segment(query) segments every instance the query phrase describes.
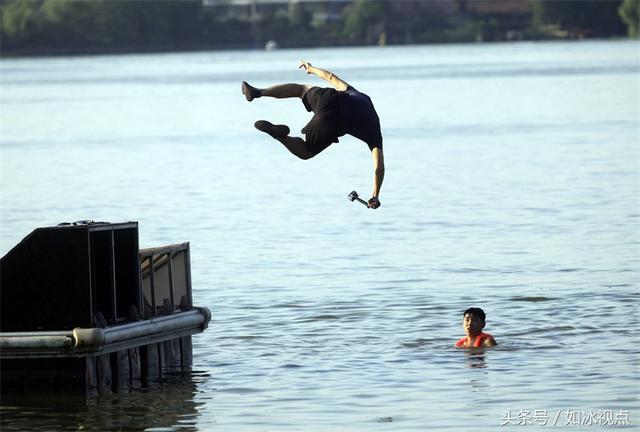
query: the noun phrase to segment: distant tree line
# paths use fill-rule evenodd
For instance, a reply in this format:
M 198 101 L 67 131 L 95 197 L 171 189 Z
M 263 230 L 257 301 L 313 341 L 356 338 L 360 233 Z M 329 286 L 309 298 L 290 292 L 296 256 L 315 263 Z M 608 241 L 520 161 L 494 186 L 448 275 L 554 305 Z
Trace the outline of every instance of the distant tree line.
M 325 1 L 269 5 L 231 6 L 224 2 L 205 4 L 200 0 L 123 0 L 0 0 L 1 27 L 0 46 L 1 55 L 186 50 L 263 47 L 268 40 L 275 40 L 282 47 L 356 45 L 484 41 L 565 37 L 638 37 L 639 7 L 640 0 L 512 0 L 504 2 L 500 11 L 491 2 L 470 0 L 427 1 L 358 0 L 349 3 Z M 509 4 L 515 5 L 512 11 L 504 8 Z M 484 10 L 478 6 L 484 3 L 489 5 Z
M 557 30 L 582 37 L 592 37 L 603 38 L 623 34 L 627 34 L 632 37 L 637 37 L 637 24 L 640 19 L 639 7 L 640 0 L 611 1 L 607 0 L 570 0 L 550 1 L 536 0 L 531 2 L 533 12 L 532 27 L 539 32 L 554 26 Z

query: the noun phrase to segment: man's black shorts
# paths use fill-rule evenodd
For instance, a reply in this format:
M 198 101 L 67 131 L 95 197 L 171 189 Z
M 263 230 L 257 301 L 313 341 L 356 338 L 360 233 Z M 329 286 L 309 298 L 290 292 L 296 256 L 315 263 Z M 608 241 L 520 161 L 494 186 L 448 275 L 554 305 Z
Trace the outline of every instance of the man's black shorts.
M 311 87 L 303 96 L 302 101 L 307 111 L 314 112 L 314 116 L 303 129 L 306 136 L 307 149 L 314 155 L 318 154 L 333 143 L 338 142 L 338 137 L 345 135 L 340 109 L 340 92 L 332 88 Z

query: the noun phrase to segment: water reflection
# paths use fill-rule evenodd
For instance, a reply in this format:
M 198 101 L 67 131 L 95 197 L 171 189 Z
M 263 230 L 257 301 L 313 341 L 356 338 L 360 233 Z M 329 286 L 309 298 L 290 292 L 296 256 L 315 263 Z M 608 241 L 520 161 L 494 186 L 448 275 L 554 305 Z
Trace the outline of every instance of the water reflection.
M 197 373 L 185 374 L 167 375 L 160 383 L 115 393 L 87 395 L 81 391 L 30 390 L 20 393 L 3 393 L 0 411 L 0 430 L 6 431 L 43 430 L 69 431 L 86 430 L 90 431 L 141 430 L 157 429 L 166 430 L 197 430 L 198 410 L 204 402 L 196 402 L 198 387 L 203 385 L 206 375 Z
M 470 348 L 465 352 L 466 360 L 466 367 L 471 368 L 487 368 L 487 364 L 485 360 L 485 349 L 479 348 L 478 349 L 474 348 Z

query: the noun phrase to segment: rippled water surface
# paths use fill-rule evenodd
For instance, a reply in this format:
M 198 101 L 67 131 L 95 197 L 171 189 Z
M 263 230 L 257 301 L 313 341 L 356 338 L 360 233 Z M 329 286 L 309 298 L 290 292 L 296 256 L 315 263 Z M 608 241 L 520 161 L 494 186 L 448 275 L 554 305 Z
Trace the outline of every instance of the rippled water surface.
M 640 255 L 640 47 L 637 42 L 535 43 L 114 56 L 70 58 L 4 59 L 0 62 L 1 115 L 0 180 L 0 254 L 4 253 L 36 227 L 78 220 L 139 221 L 143 248 L 190 240 L 195 303 L 213 311 L 211 328 L 194 338 L 194 374 L 173 376 L 156 386 L 94 397 L 33 392 L 3 396 L 1 430 L 210 430 L 239 431 L 507 430 L 510 417 L 527 410 L 550 417 L 547 427 L 587 428 L 570 423 L 570 413 L 610 410 L 634 430 L 640 423 L 639 273 Z M 244 100 L 239 89 L 241 79 L 262 87 L 279 82 L 321 83 L 297 69 L 299 58 L 330 69 L 372 97 L 382 121 L 387 174 L 381 195 L 382 207 L 374 212 L 346 199 L 353 188 L 366 198 L 371 189 L 371 158 L 366 145 L 347 137 L 310 161 L 297 160 L 279 144 L 251 127 L 255 120 L 266 119 L 300 129 L 309 117 L 298 100 Z M 475 354 L 452 348 L 462 333 L 461 312 L 472 305 L 487 311 L 487 328 L 501 345 Z

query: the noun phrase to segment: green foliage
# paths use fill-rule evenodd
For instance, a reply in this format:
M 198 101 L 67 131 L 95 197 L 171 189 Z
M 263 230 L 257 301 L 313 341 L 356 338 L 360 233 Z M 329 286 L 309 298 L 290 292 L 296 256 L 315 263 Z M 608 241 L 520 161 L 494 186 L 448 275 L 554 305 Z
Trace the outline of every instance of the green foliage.
M 527 16 L 473 12 L 471 0 L 458 0 L 454 2 L 431 2 L 415 0 L 355 0 L 350 3 L 332 2 L 277 4 L 261 4 L 256 7 L 259 15 L 246 15 L 250 8 L 234 8 L 222 2 L 213 8 L 203 6 L 202 0 L 0 0 L 0 45 L 3 52 L 31 52 L 35 53 L 170 50 L 229 47 L 263 47 L 267 40 L 274 39 L 282 46 L 335 46 L 349 44 L 372 44 L 386 42 L 393 44 L 441 42 L 465 42 L 477 40 L 504 40 L 507 32 L 513 31 L 537 37 L 603 37 L 628 33 L 638 37 L 639 0 L 531 0 L 532 29 L 527 29 Z
M 384 2 L 377 0 L 357 0 L 346 8 L 343 13 L 344 19 L 344 28 L 343 32 L 347 39 L 353 42 L 361 42 L 372 43 L 383 30 L 385 11 Z
M 13 0 L 1 5 L 3 35 L 16 45 L 32 42 L 47 46 L 55 46 L 63 48 L 84 47 L 98 47 L 153 45 L 179 45 L 193 42 L 201 36 L 201 28 L 200 24 L 202 3 L 197 0 L 172 0 L 151 2 L 142 0 L 124 1 L 102 0 Z
M 533 22 L 539 25 L 554 24 L 570 32 L 578 32 L 582 34 L 593 36 L 605 36 L 625 33 L 625 28 L 618 14 L 618 9 L 623 0 L 537 0 L 532 2 L 533 14 Z
M 544 24 L 544 8 L 541 0 L 530 0 L 529 2 L 531 9 L 532 13 L 531 26 L 536 29 L 540 27 Z
M 437 42 L 442 42 L 446 41 L 451 42 L 471 42 L 480 40 L 483 36 L 483 23 L 472 20 L 467 20 L 460 25 L 452 27 L 447 29 L 438 36 L 442 39 L 433 41 Z
M 31 1 L 13 1 L 1 6 L 1 23 L 3 36 L 13 40 L 28 40 L 34 37 L 38 30 L 39 17 L 41 2 Z
M 620 6 L 619 11 L 620 16 L 627 25 L 628 35 L 636 38 L 640 37 L 639 27 L 640 23 L 640 0 L 625 0 Z
M 68 0 L 47 0 L 42 3 L 40 11 L 41 25 L 47 35 L 55 41 L 64 42 L 70 45 L 78 45 L 86 42 L 90 42 L 96 36 L 93 30 L 95 26 L 96 13 L 100 10 L 101 3 L 95 2 L 80 2 Z
M 299 30 L 309 30 L 310 28 L 312 16 L 308 9 L 301 3 L 294 3 L 291 7 L 289 15 L 289 23 L 291 28 Z

